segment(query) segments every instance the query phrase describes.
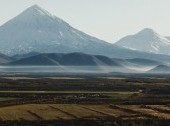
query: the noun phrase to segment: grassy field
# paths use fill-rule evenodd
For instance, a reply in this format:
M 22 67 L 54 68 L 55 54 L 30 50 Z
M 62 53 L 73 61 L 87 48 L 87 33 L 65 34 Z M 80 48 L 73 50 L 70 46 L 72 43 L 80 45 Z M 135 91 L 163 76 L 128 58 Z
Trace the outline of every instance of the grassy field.
M 0 102 L 4 102 L 9 101 L 16 100 L 16 98 L 8 97 L 0 97 Z

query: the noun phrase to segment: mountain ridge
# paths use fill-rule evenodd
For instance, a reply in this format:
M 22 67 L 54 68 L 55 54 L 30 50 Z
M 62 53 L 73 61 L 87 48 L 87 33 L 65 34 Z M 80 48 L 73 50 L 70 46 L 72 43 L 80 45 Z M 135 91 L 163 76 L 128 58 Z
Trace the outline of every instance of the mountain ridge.
M 114 58 L 120 58 L 124 59 L 131 58 L 144 58 L 153 60 L 166 61 L 170 62 L 170 56 L 164 55 L 159 55 L 137 51 L 130 50 L 104 41 L 91 36 L 74 28 L 64 21 L 63 20 L 52 15 L 37 6 L 32 6 L 23 12 L 0 27 L 0 52 L 6 55 L 10 56 L 19 54 L 20 55 L 31 52 L 50 53 L 65 53 L 80 52 L 95 55 L 101 55 Z
M 45 54 L 47 53 L 40 54 L 33 56 L 21 59 L 10 63 L 9 65 L 52 65 L 75 66 L 115 66 L 119 67 L 123 66 L 119 64 L 115 61 L 110 58 L 104 56 L 98 55 L 90 55 L 82 53 L 76 52 L 74 53 L 65 54 L 63 53 L 53 53 Z

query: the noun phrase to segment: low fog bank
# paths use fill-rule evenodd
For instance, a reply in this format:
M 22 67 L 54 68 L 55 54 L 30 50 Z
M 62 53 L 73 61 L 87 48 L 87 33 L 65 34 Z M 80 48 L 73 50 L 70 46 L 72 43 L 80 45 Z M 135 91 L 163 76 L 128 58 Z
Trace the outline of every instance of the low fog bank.
M 127 68 L 123 67 L 103 66 L 0 66 L 0 72 L 3 73 L 35 73 L 144 73 L 151 69 L 152 69 L 156 66 L 144 67 L 131 67 Z
M 154 67 L 158 67 L 156 65 L 154 66 L 139 66 L 141 67 L 137 66 L 130 66 L 127 68 L 133 71 L 136 71 L 138 73 L 144 73 L 150 70 L 156 68 Z

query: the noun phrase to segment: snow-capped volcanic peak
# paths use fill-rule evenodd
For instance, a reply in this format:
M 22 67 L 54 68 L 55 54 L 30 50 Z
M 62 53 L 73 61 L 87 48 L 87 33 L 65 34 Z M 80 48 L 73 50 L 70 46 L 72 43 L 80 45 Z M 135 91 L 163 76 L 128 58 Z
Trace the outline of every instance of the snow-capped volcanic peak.
M 156 32 L 153 30 L 149 28 L 146 28 L 136 34 L 135 35 L 131 35 L 123 38 L 116 43 L 117 45 L 125 47 L 131 49 L 140 51 L 156 53 L 165 54 L 170 54 L 170 40 L 167 39 L 167 38 L 160 35 Z
M 41 17 L 47 18 L 52 20 L 56 20 L 60 22 L 65 22 L 63 20 L 53 15 L 47 11 L 43 9 L 39 6 L 38 5 L 34 5 L 32 6 L 27 9 L 22 13 L 21 12 L 20 17 L 24 18 L 22 19 L 34 18 L 32 17 L 37 18 L 41 18 L 39 17 L 43 18 Z
M 38 15 L 36 14 L 40 15 L 38 14 L 45 16 L 53 16 L 51 14 L 37 5 L 34 5 L 30 7 L 26 10 L 25 11 L 24 13 L 27 13 L 29 15 Z
M 30 23 L 34 22 L 33 21 L 37 23 L 46 22 L 47 20 L 52 22 L 51 23 L 58 21 L 56 22 L 60 23 L 64 23 L 68 25 L 68 24 L 61 19 L 51 14 L 47 11 L 43 9 L 37 5 L 34 5 L 28 8 L 23 12 L 15 18 L 13 19 L 15 22 L 15 19 L 23 21 L 25 21 L 25 23 L 28 22 L 26 23 Z M 32 22 L 30 22 L 31 20 Z M 41 20 L 43 21 L 40 21 Z
M 34 5 L 23 12 L 17 16 L 0 27 L 0 52 L 9 55 L 22 54 L 32 52 L 54 53 L 63 52 L 65 53 L 70 52 L 83 52 L 94 53 L 99 52 L 99 54 L 106 51 L 111 50 L 112 50 L 113 46 L 113 45 L 88 35 L 72 27 L 67 23 L 61 19 L 51 14 L 37 5 Z

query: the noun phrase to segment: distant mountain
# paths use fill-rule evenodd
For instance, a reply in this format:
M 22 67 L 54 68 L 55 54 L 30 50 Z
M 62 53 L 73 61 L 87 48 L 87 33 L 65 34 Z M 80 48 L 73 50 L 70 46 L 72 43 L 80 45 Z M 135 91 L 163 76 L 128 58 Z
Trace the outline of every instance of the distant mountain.
M 29 52 L 31 53 L 22 54 L 18 55 L 20 54 L 12 56 L 13 58 L 17 60 L 30 57 L 40 54 L 39 52 Z
M 165 65 L 160 65 L 148 71 L 148 73 L 158 73 L 165 74 L 170 73 L 170 67 Z
M 123 38 L 116 43 L 116 45 L 124 47 L 129 49 L 141 51 L 146 52 L 161 54 L 170 54 L 170 41 L 169 39 L 165 37 L 160 35 L 153 30 L 151 29 L 145 28 L 147 29 L 145 29 L 134 35 L 131 35 Z
M 8 67 L 8 65 L 12 66 L 57 66 L 57 70 L 59 68 L 60 70 L 65 71 L 77 71 L 81 70 L 86 71 L 111 72 L 131 73 L 145 72 L 149 69 L 159 65 L 161 66 L 162 64 L 162 67 L 164 63 L 157 61 L 145 59 L 120 59 L 110 58 L 105 56 L 99 55 L 93 55 L 77 52 L 73 53 L 45 53 L 39 54 L 25 58 L 19 59 L 6 64 Z M 53 68 L 56 69 L 55 67 Z
M 105 56 L 99 55 L 93 55 L 82 53 L 77 53 L 79 52 L 64 54 L 66 53 L 44 53 L 33 52 L 26 54 L 22 55 L 18 55 L 14 56 L 15 60 L 10 64 L 21 65 L 71 65 L 75 66 L 88 65 L 93 66 L 97 65 L 110 66 L 122 66 L 126 67 L 131 66 L 144 66 L 142 67 L 149 66 L 154 66 L 162 64 L 165 64 L 163 63 L 158 61 L 146 59 L 138 59 L 140 58 L 130 59 L 110 58 Z M 18 57 L 18 61 L 17 59 Z
M 52 15 L 38 6 L 35 5 L 25 10 L 23 13 L 22 13 L 6 23 L 0 27 L 0 52 L 7 55 L 11 56 L 16 55 L 21 55 L 32 52 L 49 53 L 65 53 L 80 52 L 95 55 L 102 55 L 114 58 L 128 59 L 131 58 L 142 58 L 154 60 L 165 61 L 170 62 L 170 56 L 162 55 L 158 55 L 136 51 L 131 50 L 103 41 L 91 36 L 84 33 L 74 28 L 64 21 L 63 20 Z M 25 58 L 23 57 L 17 57 L 20 58 Z
M 5 64 L 13 61 L 14 59 L 3 54 L 0 54 L 0 64 Z
M 116 60 L 114 60 L 110 58 L 104 56 L 98 55 L 90 55 L 82 53 L 71 53 L 67 54 L 57 53 L 52 53 L 48 54 L 41 54 L 34 56 L 26 58 L 16 61 L 10 63 L 10 65 L 49 65 L 66 66 L 111 66 L 122 67 L 122 65 Z
M 165 63 L 163 63 L 159 61 L 152 60 L 146 59 L 142 59 L 136 58 L 134 59 L 127 59 L 128 62 L 139 65 L 144 66 L 152 66 L 164 64 Z

